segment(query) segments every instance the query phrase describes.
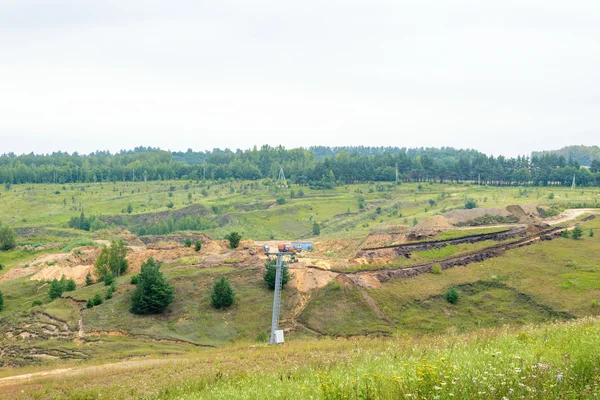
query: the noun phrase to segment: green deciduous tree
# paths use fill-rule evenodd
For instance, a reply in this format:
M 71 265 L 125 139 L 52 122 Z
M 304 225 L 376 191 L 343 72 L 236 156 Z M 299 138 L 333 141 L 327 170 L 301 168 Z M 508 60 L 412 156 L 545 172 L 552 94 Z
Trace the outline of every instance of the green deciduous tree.
M 315 236 L 319 236 L 321 231 L 320 228 L 320 226 L 317 221 L 314 221 L 313 226 L 313 235 Z
M 111 273 L 112 271 L 113 276 L 118 277 L 127 271 L 128 266 L 128 262 L 126 258 L 127 253 L 127 249 L 124 241 L 122 240 L 111 242 L 110 250 L 109 255 L 109 266 Z
M 16 245 L 16 234 L 14 230 L 9 226 L 4 224 L 4 225 L 0 226 L 0 250 L 8 250 L 13 249 Z
M 214 285 L 213 290 L 211 297 L 211 303 L 213 307 L 218 309 L 230 307 L 234 302 L 235 294 L 227 278 L 226 277 L 222 277 L 216 281 Z
M 163 275 L 159 270 L 160 266 L 153 258 L 150 258 L 142 264 L 140 273 L 139 273 L 135 291 L 132 297 L 132 303 L 130 311 L 137 314 L 152 314 L 162 312 L 172 301 L 174 297 L 174 288 L 168 284 Z
M 477 207 L 476 201 L 472 199 L 468 199 L 465 203 L 465 209 L 473 209 Z
M 103 280 L 110 270 L 109 265 L 109 251 L 108 247 L 104 246 L 103 247 L 95 263 L 95 267 L 96 273 L 100 280 Z
M 225 238 L 226 239 L 229 241 L 230 245 L 231 248 L 234 249 L 238 247 L 241 240 L 241 235 L 237 232 L 234 231 L 227 235 Z

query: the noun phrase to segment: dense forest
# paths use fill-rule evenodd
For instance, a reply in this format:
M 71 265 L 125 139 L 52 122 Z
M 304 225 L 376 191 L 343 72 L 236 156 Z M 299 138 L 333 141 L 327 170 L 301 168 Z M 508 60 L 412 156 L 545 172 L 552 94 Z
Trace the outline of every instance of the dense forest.
M 548 154 L 552 154 L 574 159 L 577 162 L 584 166 L 591 166 L 595 159 L 597 163 L 600 158 L 600 147 L 596 146 L 572 145 L 574 146 L 567 146 L 557 150 L 534 152 L 533 151 L 532 156 L 537 156 L 537 157 Z
M 478 151 L 449 148 L 347 147 L 317 147 L 289 149 L 265 145 L 260 148 L 233 151 L 216 149 L 203 152 L 173 152 L 152 148 L 139 147 L 129 151 L 122 151 L 116 154 L 100 151 L 85 155 L 59 152 L 47 155 L 16 155 L 11 153 L 0 156 L 0 183 L 7 185 L 27 183 L 55 183 L 166 180 L 171 179 L 212 180 L 277 178 L 281 168 L 291 183 L 310 185 L 316 188 L 330 188 L 337 184 L 373 181 L 424 181 L 453 182 L 470 181 L 493 185 L 571 185 L 574 175 L 578 186 L 600 186 L 600 159 L 591 160 L 591 168 L 583 167 L 573 158 L 551 152 L 513 158 L 488 156 Z

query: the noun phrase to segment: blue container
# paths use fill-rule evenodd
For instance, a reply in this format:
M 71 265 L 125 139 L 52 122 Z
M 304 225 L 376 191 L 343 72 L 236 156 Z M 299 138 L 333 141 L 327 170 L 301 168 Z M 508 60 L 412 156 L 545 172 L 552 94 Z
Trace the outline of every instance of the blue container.
M 303 251 L 309 251 L 313 249 L 313 243 L 311 242 L 291 242 L 291 246 L 295 248 L 301 247 Z

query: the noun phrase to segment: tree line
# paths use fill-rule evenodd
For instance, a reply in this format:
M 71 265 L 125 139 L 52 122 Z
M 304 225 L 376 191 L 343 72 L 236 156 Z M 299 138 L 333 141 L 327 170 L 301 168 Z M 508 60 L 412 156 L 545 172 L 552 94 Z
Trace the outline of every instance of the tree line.
M 555 153 L 541 153 L 511 158 L 489 156 L 472 149 L 436 148 L 361 147 L 319 147 L 288 149 L 265 145 L 260 148 L 233 151 L 217 149 L 201 152 L 171 152 L 153 148 L 140 147 L 115 154 L 98 151 L 87 155 L 63 153 L 15 155 L 11 153 L 0 156 L 0 182 L 10 189 L 10 184 L 37 183 L 65 183 L 141 181 L 180 179 L 190 180 L 275 179 L 282 168 L 289 182 L 324 189 L 330 188 L 334 185 L 374 181 L 402 181 L 475 182 L 491 185 L 571 185 L 574 177 L 578 186 L 600 186 L 600 160 L 592 160 L 589 167 L 582 167 L 574 158 Z

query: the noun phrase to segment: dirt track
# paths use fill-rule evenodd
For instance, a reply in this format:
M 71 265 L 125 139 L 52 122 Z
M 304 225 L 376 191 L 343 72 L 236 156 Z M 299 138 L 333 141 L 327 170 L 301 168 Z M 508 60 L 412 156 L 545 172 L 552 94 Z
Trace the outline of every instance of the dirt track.
M 44 378 L 50 376 L 74 376 L 92 373 L 107 372 L 121 373 L 130 369 L 142 366 L 153 366 L 171 362 L 175 362 L 183 359 L 156 359 L 152 360 L 145 360 L 127 361 L 96 366 L 92 366 L 76 368 L 63 368 L 46 371 L 37 372 L 0 378 L 0 387 L 8 385 L 18 384 L 24 381 L 34 380 L 37 378 Z

